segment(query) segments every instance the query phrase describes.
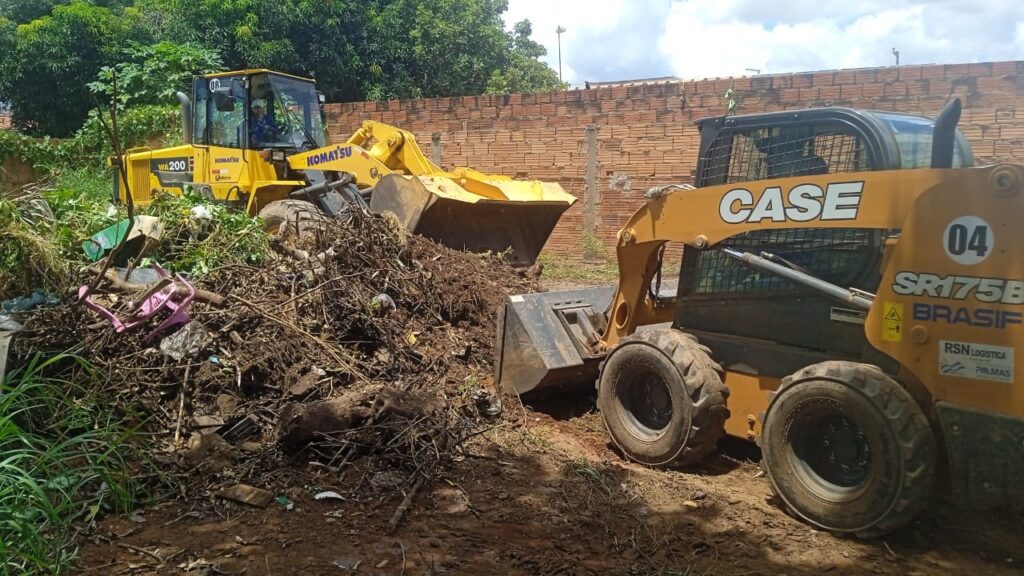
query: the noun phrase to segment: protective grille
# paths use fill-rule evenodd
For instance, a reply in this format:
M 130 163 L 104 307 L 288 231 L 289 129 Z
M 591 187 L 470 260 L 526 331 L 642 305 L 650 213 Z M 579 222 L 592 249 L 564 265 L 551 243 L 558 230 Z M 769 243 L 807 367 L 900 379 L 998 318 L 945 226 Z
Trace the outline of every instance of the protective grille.
M 877 251 L 870 249 L 878 240 L 878 231 L 867 229 L 790 229 L 755 231 L 739 235 L 724 242 L 725 246 L 759 255 L 764 251 L 772 253 L 813 276 L 844 287 L 853 285 L 862 277 L 877 255 Z M 734 294 L 793 292 L 807 290 L 799 285 L 771 274 L 759 271 L 717 251 L 700 252 L 693 271 L 697 280 L 692 294 L 718 296 Z
M 843 132 L 843 125 L 824 124 L 722 131 L 702 157 L 703 169 L 700 186 L 714 185 L 793 176 L 859 171 L 870 168 L 863 142 L 853 134 Z
M 131 173 L 133 176 L 129 181 L 131 187 L 130 191 L 135 202 L 149 202 L 152 198 L 152 193 L 150 163 L 148 159 L 138 159 L 131 162 Z

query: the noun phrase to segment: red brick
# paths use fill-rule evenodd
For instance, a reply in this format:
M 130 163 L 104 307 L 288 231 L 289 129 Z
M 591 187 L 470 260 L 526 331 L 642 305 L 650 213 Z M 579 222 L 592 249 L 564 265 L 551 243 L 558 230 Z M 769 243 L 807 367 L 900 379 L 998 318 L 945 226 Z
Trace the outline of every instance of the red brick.
M 752 86 L 752 80 L 747 77 L 743 77 L 734 79 L 733 84 L 733 89 L 743 91 L 750 90 Z
M 924 79 L 941 80 L 946 78 L 945 73 L 945 67 L 941 65 L 930 65 L 921 67 L 921 78 Z
M 799 97 L 800 89 L 789 88 L 787 89 L 783 89 L 779 91 L 780 95 L 780 101 L 783 103 L 797 103 L 800 99 Z
M 862 97 L 863 93 L 863 86 L 858 84 L 856 85 L 845 85 L 839 86 L 840 90 L 840 95 L 839 97 L 845 100 Z
M 992 64 L 992 76 L 1017 75 L 1017 62 L 996 62 Z
M 703 80 L 695 82 L 695 94 L 703 94 L 714 93 L 714 82 L 710 80 Z
M 859 69 L 855 71 L 855 82 L 859 84 L 864 84 L 874 82 L 877 80 L 878 69 Z
M 969 75 L 969 64 L 957 64 L 955 65 L 947 65 L 944 67 L 945 79 L 957 79 Z
M 864 98 L 878 98 L 884 96 L 884 91 L 885 85 L 880 83 L 872 83 L 870 84 L 866 84 L 862 86 Z
M 972 63 L 968 65 L 968 75 L 975 77 L 993 76 L 993 67 L 992 63 Z
M 898 81 L 920 80 L 922 77 L 922 66 L 901 66 L 897 68 L 898 72 Z
M 812 74 L 812 85 L 821 87 L 828 86 L 833 86 L 835 72 L 817 72 Z
M 1016 91 L 1017 85 L 1016 81 L 1009 78 L 1005 78 L 1001 76 L 992 76 L 988 77 L 978 77 L 976 83 L 976 89 L 981 92 L 1012 92 Z
M 841 70 L 834 73 L 834 84 L 838 85 L 842 85 L 851 84 L 855 83 L 855 72 L 851 70 Z
M 913 81 L 909 82 L 899 82 L 907 87 L 907 96 L 922 96 L 927 94 L 928 84 L 926 81 Z
M 898 80 L 899 72 L 899 68 L 895 67 L 888 67 L 877 70 L 877 81 L 884 82 L 892 82 Z
M 793 80 L 792 75 L 782 75 L 778 76 L 772 76 L 772 88 L 779 89 L 786 89 L 793 88 Z
M 936 79 L 929 80 L 928 91 L 928 95 L 944 96 L 948 95 L 950 90 L 950 83 L 947 81 Z
M 802 74 L 796 74 L 792 76 L 792 86 L 795 88 L 810 88 L 813 84 L 813 74 L 807 73 Z
M 834 100 L 840 98 L 841 87 L 828 85 L 823 87 L 819 88 L 819 98 L 823 100 Z
M 907 88 L 905 84 L 901 83 L 895 83 L 893 84 L 883 84 L 884 89 L 883 92 L 885 98 L 903 98 L 907 96 Z M 868 88 L 866 85 L 865 90 L 865 96 L 868 96 Z

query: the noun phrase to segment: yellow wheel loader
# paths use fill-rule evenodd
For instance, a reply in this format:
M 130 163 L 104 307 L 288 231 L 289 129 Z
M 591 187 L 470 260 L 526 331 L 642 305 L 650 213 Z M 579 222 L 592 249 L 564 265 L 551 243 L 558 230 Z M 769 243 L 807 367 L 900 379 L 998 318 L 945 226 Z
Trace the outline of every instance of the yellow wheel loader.
M 525 395 L 559 394 L 580 383 L 597 387 L 597 406 L 615 445 L 629 458 L 650 466 L 690 465 L 713 451 L 725 434 L 759 443 L 770 486 L 789 512 L 824 530 L 864 537 L 881 536 L 910 522 L 934 492 L 969 507 L 1000 506 L 1024 494 L 1024 313 L 1024 166 L 1007 164 L 976 168 L 966 140 L 956 129 L 961 103 L 954 100 L 936 119 L 833 107 L 703 120 L 695 185 L 654 190 L 617 236 L 618 286 L 510 297 L 500 312 L 496 379 L 506 390 Z M 677 284 L 661 277 L 662 258 L 667 243 L 681 243 L 683 256 Z
M 509 259 L 514 265 L 531 266 L 563 212 L 576 200 L 557 183 L 517 180 L 504 176 L 485 174 L 464 167 L 447 172 L 426 158 L 411 133 L 379 122 L 367 121 L 343 143 L 328 144 L 322 112 L 322 100 L 312 80 L 266 70 L 249 70 L 195 76 L 191 96 L 177 93 L 182 106 L 184 145 L 162 149 L 136 148 L 125 154 L 126 175 L 133 201 L 144 206 L 159 192 L 182 194 L 187 187 L 213 201 L 226 203 L 263 217 L 268 229 L 305 226 L 309 222 L 343 214 L 353 204 L 374 212 L 393 211 L 408 230 L 457 249 L 500 252 L 511 249 Z M 126 200 L 120 175 L 115 174 L 114 200 Z

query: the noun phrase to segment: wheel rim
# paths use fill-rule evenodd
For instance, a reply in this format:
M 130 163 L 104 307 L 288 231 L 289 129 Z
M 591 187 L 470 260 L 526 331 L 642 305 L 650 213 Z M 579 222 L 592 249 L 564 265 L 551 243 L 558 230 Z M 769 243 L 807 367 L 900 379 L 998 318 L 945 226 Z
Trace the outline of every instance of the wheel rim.
M 644 371 L 619 387 L 619 400 L 624 410 L 624 415 L 627 421 L 642 435 L 651 439 L 656 438 L 665 432 L 672 420 L 673 412 L 671 397 L 668 384 L 661 376 L 652 371 Z
M 811 415 L 804 415 L 794 420 L 787 433 L 797 475 L 807 488 L 823 499 L 834 501 L 845 501 L 853 499 L 866 489 L 872 478 L 872 449 L 864 428 L 848 414 L 835 410 L 830 410 Z

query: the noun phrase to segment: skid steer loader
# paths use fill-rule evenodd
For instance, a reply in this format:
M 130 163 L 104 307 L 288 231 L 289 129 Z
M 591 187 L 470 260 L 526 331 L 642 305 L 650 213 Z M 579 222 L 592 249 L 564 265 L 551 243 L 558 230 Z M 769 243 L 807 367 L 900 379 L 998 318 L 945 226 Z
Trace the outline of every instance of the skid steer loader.
M 485 174 L 464 167 L 447 172 L 426 158 L 411 133 L 379 122 L 367 121 L 343 143 L 328 145 L 321 109 L 322 100 L 312 80 L 260 69 L 195 76 L 191 97 L 177 93 L 182 106 L 184 145 L 162 149 L 137 148 L 126 153 L 126 175 L 134 203 L 147 205 L 158 192 L 183 193 L 187 186 L 211 200 L 231 204 L 263 218 L 268 230 L 279 230 L 281 226 L 300 228 L 343 213 L 352 203 L 375 212 L 392 211 L 408 230 L 454 248 L 478 252 L 511 250 L 508 261 L 517 266 L 531 266 L 561 216 L 576 200 L 556 183 L 514 180 L 505 176 Z M 119 173 L 114 175 L 114 201 L 126 200 Z
M 510 297 L 499 314 L 496 379 L 505 390 L 525 395 L 558 394 L 577 384 L 597 386 L 597 407 L 615 444 L 626 457 L 651 466 L 690 465 L 710 453 L 725 434 L 757 442 L 773 489 L 787 511 L 820 528 L 842 534 L 874 538 L 907 524 L 923 508 L 933 489 L 968 507 L 993 507 L 1024 496 L 1024 332 L 1024 165 L 1004 164 L 976 169 L 967 141 L 956 129 L 961 103 L 956 99 L 935 120 L 909 115 L 830 108 L 708 119 L 699 123 L 701 138 L 695 187 L 655 190 L 617 235 L 618 286 Z M 662 255 L 668 242 L 682 243 L 683 257 L 677 287 L 661 282 Z

